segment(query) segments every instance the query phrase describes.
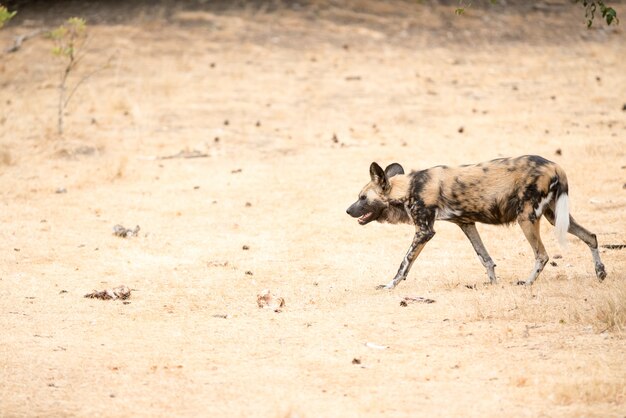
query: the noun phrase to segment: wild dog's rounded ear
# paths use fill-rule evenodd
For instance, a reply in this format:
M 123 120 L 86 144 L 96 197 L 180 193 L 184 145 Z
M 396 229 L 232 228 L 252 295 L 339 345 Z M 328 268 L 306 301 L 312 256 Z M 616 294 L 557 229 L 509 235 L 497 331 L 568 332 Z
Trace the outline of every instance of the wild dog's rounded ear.
M 386 174 L 383 170 L 376 162 L 372 162 L 370 169 L 370 173 L 371 181 L 384 189 L 387 187 L 388 183 Z
M 388 178 L 392 177 L 396 175 L 404 174 L 405 173 L 403 168 L 400 164 L 396 163 L 391 163 L 393 164 L 388 165 L 385 170 L 385 173 Z

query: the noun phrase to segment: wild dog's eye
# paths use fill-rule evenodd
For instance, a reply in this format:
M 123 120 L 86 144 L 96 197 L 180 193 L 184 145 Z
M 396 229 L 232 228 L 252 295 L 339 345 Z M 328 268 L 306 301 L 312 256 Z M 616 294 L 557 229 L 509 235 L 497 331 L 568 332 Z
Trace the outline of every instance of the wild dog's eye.
M 366 198 L 366 196 L 364 195 L 362 195 L 360 196 L 359 197 L 360 200 L 365 200 Z

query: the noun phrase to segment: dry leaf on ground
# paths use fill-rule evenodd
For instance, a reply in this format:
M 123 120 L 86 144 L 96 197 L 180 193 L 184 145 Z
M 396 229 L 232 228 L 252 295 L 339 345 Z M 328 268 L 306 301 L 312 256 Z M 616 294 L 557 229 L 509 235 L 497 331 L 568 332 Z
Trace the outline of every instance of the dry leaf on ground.
M 95 298 L 105 300 L 114 300 L 118 299 L 125 300 L 130 297 L 131 291 L 127 286 L 123 285 L 117 287 L 100 291 L 96 291 L 89 293 L 84 296 L 86 298 Z
M 281 297 L 277 297 L 271 293 L 269 289 L 264 289 L 257 297 L 257 303 L 260 308 L 266 308 L 274 310 L 276 312 L 280 312 L 285 305 L 285 300 Z

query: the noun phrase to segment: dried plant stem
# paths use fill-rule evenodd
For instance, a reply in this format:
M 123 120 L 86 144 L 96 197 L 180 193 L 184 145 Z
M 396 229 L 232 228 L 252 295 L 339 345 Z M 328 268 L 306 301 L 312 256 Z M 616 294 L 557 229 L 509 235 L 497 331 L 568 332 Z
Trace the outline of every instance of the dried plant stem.
M 63 111 L 67 105 L 67 101 L 65 100 L 65 96 L 67 88 L 67 80 L 71 71 L 74 67 L 76 62 L 74 53 L 73 52 L 73 45 L 70 46 L 72 50 L 68 55 L 69 61 L 64 70 L 62 74 L 61 80 L 59 86 L 58 118 L 58 134 L 61 135 L 63 134 Z

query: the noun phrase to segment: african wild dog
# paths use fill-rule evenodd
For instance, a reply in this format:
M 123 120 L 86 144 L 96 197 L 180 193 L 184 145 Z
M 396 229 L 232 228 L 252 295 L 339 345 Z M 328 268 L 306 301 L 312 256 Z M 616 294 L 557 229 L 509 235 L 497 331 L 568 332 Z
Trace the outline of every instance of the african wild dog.
M 433 227 L 435 220 L 445 220 L 457 224 L 469 239 L 485 268 L 491 283 L 496 284 L 495 265 L 485 248 L 475 226 L 476 222 L 491 224 L 509 224 L 517 220 L 535 253 L 535 264 L 528 279 L 517 283 L 531 285 L 543 269 L 549 258 L 540 238 L 539 222 L 543 214 L 553 226 L 560 243 L 565 246 L 567 231 L 587 243 L 592 252 L 597 277 L 602 280 L 607 276 L 600 258 L 596 236 L 578 224 L 569 214 L 568 182 L 565 173 L 558 165 L 539 156 L 522 156 L 517 158 L 502 158 L 474 165 L 465 165 L 458 167 L 437 166 L 405 175 L 401 164 L 393 163 L 384 170 L 375 162 L 370 165 L 371 181 L 360 191 L 358 200 L 347 209 L 347 213 L 363 225 L 373 221 L 393 223 L 406 223 L 415 225 L 416 232 L 411 245 L 395 277 L 387 284 L 378 287 L 392 289 L 402 280 L 406 279 L 409 269 L 425 245 L 435 234 Z

